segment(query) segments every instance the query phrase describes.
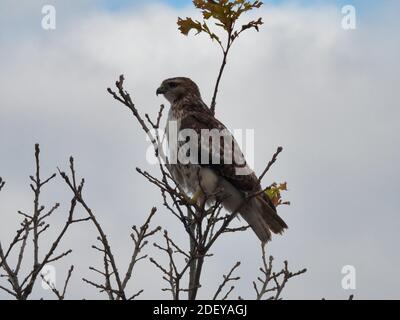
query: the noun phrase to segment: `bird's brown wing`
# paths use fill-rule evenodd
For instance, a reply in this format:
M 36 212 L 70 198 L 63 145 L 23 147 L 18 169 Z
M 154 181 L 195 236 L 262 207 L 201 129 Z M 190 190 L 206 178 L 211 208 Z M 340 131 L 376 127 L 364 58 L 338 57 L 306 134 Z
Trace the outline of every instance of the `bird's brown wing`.
M 201 164 L 201 155 L 199 151 L 199 164 L 210 167 L 218 173 L 218 175 L 222 176 L 238 189 L 245 192 L 248 192 L 261 190 L 260 184 L 254 172 L 244 175 L 237 175 L 237 168 L 247 166 L 242 153 L 239 148 L 239 146 L 232 135 L 229 133 L 232 137 L 232 142 L 240 153 L 242 159 L 239 164 L 233 156 L 232 162 L 225 164 L 224 161 L 224 142 L 221 138 L 220 149 L 220 158 L 221 162 L 218 164 L 212 164 L 212 152 L 216 152 L 211 148 L 211 141 L 209 141 L 210 151 L 209 161 L 208 164 Z M 196 131 L 198 135 L 198 145 L 201 149 L 201 129 L 210 129 L 227 130 L 225 126 L 212 115 L 211 113 L 205 112 L 192 111 L 184 115 L 180 122 L 180 129 L 191 129 Z

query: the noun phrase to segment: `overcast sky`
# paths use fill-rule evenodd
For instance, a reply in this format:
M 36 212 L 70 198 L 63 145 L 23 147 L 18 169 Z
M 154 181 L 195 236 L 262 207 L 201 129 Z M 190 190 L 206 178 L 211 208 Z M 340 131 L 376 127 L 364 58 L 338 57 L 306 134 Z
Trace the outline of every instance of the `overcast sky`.
M 259 33 L 253 32 L 244 35 L 233 48 L 222 83 L 217 108 L 217 117 L 231 129 L 255 129 L 255 171 L 261 172 L 278 145 L 284 146 L 284 151 L 263 183 L 288 181 L 289 191 L 285 196 L 293 205 L 281 209 L 280 214 L 290 226 L 283 236 L 275 236 L 268 249 L 275 257 L 277 269 L 286 258 L 294 270 L 308 267 L 307 274 L 291 281 L 283 294 L 284 299 L 346 299 L 351 293 L 360 298 L 400 298 L 400 254 L 398 249 L 400 222 L 399 202 L 400 156 L 399 97 L 400 69 L 398 59 L 400 53 L 398 12 L 400 8 L 398 1 L 328 1 L 268 1 L 257 13 L 265 22 Z M 33 152 L 36 141 L 41 145 L 43 174 L 55 172 L 57 167 L 67 169 L 69 155 L 75 155 L 78 172 L 86 178 L 86 197 L 107 233 L 123 271 L 131 249 L 130 225 L 142 223 L 152 206 L 157 205 L 160 209 L 153 224 L 163 226 L 180 241 L 184 241 L 184 233 L 177 220 L 162 208 L 158 191 L 134 171 L 137 166 L 155 173 L 157 169 L 146 162 L 147 143 L 141 130 L 128 111 L 111 98 L 106 91 L 122 72 L 127 77 L 126 86 L 141 111 L 155 115 L 163 98 L 155 96 L 155 90 L 163 79 L 173 76 L 189 76 L 198 83 L 205 101 L 209 103 L 221 57 L 218 48 L 205 37 L 184 37 L 177 32 L 176 18 L 196 15 L 188 1 L 74 1 L 2 0 L 0 5 L 0 175 L 8 182 L 0 195 L 0 240 L 5 247 L 18 225 L 17 210 L 29 211 L 33 207 L 28 176 L 34 171 Z M 214 249 L 215 256 L 207 262 L 200 297 L 209 298 L 222 277 L 238 259 L 243 262 L 238 272 L 242 278 L 232 297 L 254 298 L 252 284 L 261 262 L 258 241 L 251 231 L 244 233 L 225 236 Z M 82 276 L 96 278 L 87 270 L 90 265 L 101 266 L 102 258 L 90 248 L 96 237 L 92 227 L 75 225 L 61 247 L 75 251 L 57 265 L 57 280 L 61 283 L 70 264 L 76 266 L 68 298 L 105 298 L 80 280 Z M 132 290 L 145 289 L 142 298 L 169 298 L 161 289 L 164 285 L 161 275 L 150 262 L 142 261 L 135 273 Z M 62 202 L 61 210 L 52 221 L 53 232 L 62 225 L 71 195 L 58 177 L 44 195 L 45 205 Z M 41 26 L 43 4 L 53 4 L 57 11 L 57 30 L 45 31 Z M 343 4 L 353 4 L 357 11 L 357 30 L 344 30 L 341 25 Z M 343 290 L 341 268 L 349 264 L 356 268 L 356 290 Z M 50 294 L 37 285 L 33 297 L 51 298 Z M 160 255 L 151 245 L 147 251 L 153 258 Z M 10 298 L 0 291 L 0 299 Z

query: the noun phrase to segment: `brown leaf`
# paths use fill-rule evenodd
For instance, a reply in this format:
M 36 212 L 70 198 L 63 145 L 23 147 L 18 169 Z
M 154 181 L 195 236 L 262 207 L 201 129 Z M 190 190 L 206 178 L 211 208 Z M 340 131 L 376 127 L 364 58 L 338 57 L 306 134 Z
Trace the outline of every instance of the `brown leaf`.
M 276 207 L 280 205 L 290 205 L 290 201 L 283 201 L 281 195 L 281 191 L 287 191 L 287 184 L 286 182 L 278 184 L 276 183 L 271 184 L 270 187 L 267 188 L 265 192 L 266 194 L 274 205 Z
M 194 21 L 190 18 L 188 17 L 185 19 L 183 19 L 179 17 L 178 20 L 177 25 L 178 23 L 178 27 L 182 34 L 187 35 L 188 35 L 191 30 L 193 29 L 197 31 L 196 35 L 203 31 L 201 23 L 198 21 Z

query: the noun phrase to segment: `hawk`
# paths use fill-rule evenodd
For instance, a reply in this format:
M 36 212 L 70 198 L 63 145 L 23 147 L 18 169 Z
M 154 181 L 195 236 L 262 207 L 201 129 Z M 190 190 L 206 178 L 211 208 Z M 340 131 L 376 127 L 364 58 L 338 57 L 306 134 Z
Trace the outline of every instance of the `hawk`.
M 168 115 L 166 131 L 169 147 L 172 141 L 169 132 L 171 123 L 175 123 L 178 134 L 186 130 L 191 130 L 197 133 L 195 145 L 200 151 L 190 158 L 195 161 L 186 162 L 178 161 L 170 166 L 172 176 L 181 188 L 187 192 L 193 194 L 193 200 L 197 202 L 200 198 L 209 200 L 209 197 L 216 196 L 220 199 L 224 208 L 231 212 L 238 212 L 250 226 L 262 243 L 271 240 L 271 232 L 281 234 L 287 227 L 286 223 L 278 215 L 274 206 L 266 193 L 262 191 L 260 183 L 254 172 L 249 168 L 239 147 L 233 136 L 220 121 L 216 119 L 212 112 L 202 100 L 198 86 L 190 78 L 180 77 L 165 79 L 155 93 L 162 94 L 170 102 L 171 106 Z M 210 148 L 208 139 L 202 139 L 204 130 L 217 130 L 223 132 L 226 137 L 232 141 L 232 151 L 221 142 L 218 149 Z M 217 154 L 220 159 L 219 163 L 215 161 L 204 161 L 203 153 L 206 153 L 208 160 Z M 229 156 L 238 153 L 240 157 L 233 157 L 230 162 L 225 160 L 230 157 L 224 157 L 230 152 Z M 257 195 L 244 202 L 246 195 Z M 245 170 L 247 174 L 237 174 L 240 169 Z M 182 147 L 182 142 L 176 142 L 178 149 Z

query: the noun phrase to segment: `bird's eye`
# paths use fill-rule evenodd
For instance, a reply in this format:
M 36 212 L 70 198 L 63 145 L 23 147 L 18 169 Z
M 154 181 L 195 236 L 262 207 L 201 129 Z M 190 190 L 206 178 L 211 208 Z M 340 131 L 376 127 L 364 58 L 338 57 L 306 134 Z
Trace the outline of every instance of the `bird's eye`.
M 172 88 L 176 88 L 178 85 L 176 82 L 172 82 L 168 85 Z

